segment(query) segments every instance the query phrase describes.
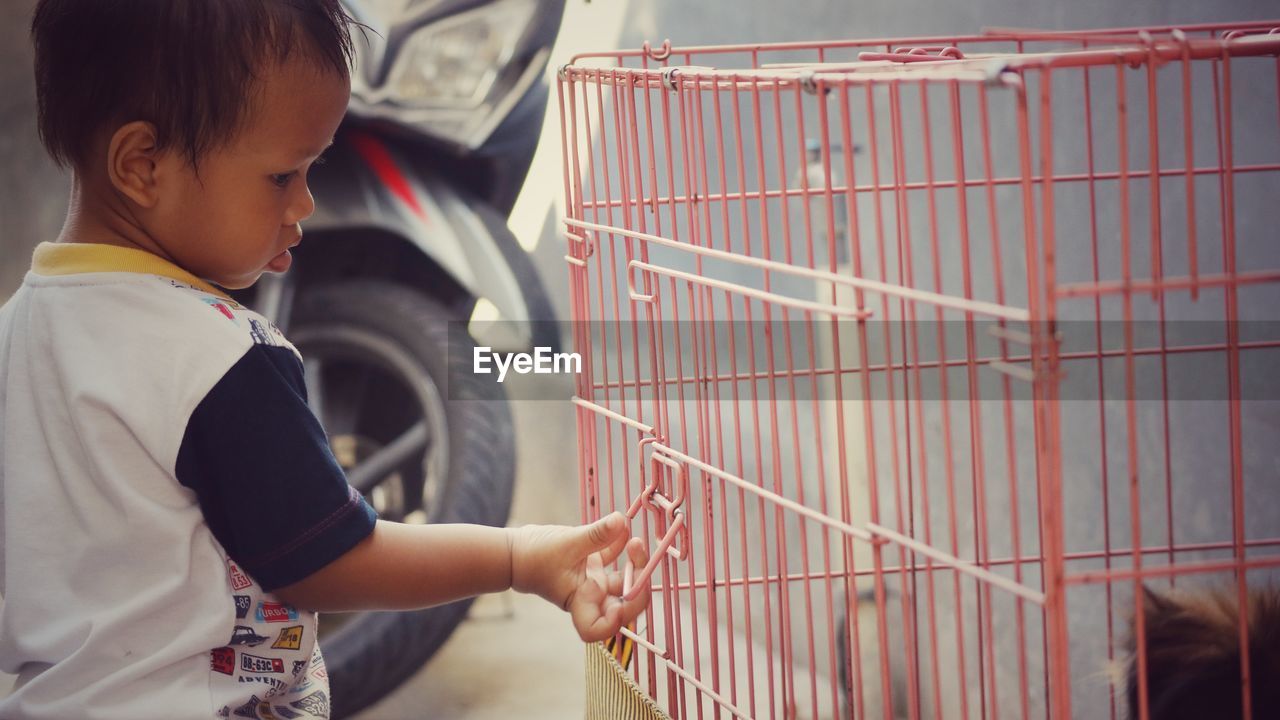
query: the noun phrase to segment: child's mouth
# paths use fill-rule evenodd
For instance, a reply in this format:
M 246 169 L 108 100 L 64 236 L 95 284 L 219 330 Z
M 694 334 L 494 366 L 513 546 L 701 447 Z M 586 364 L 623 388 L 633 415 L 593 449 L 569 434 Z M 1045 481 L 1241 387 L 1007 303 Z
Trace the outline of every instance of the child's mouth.
M 274 258 L 267 264 L 266 268 L 272 272 L 282 273 L 288 270 L 292 262 L 292 256 L 289 250 L 286 249 Z

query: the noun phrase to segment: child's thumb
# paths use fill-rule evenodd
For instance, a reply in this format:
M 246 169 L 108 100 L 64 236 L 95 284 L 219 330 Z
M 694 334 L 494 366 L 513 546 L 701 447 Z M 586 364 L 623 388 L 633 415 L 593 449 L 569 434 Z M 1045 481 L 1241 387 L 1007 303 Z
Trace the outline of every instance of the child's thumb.
M 608 547 L 616 541 L 625 528 L 625 516 L 619 512 L 615 512 L 581 528 L 578 539 L 578 545 L 584 553 L 592 553 Z

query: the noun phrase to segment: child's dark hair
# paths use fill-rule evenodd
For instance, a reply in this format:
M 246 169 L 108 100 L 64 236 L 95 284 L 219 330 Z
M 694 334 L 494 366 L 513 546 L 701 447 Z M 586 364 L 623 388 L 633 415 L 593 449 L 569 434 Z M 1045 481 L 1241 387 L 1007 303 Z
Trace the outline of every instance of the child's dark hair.
M 1200 720 L 1204 718 L 1232 719 L 1243 717 L 1239 604 L 1235 588 L 1204 592 L 1159 593 L 1144 587 L 1144 614 L 1148 702 L 1150 720 Z M 1247 603 L 1247 629 L 1251 683 L 1251 706 L 1253 718 L 1280 718 L 1280 596 L 1276 588 L 1251 589 Z M 1139 718 L 1139 685 L 1136 640 L 1131 632 L 1128 642 L 1129 663 L 1126 675 L 1126 692 L 1131 720 Z
M 39 133 L 45 147 L 58 165 L 82 167 L 96 137 L 103 130 L 138 119 L 155 125 L 159 150 L 174 148 L 182 152 L 194 168 L 204 154 L 230 141 L 245 122 L 262 65 L 301 52 L 319 68 L 347 77 L 352 63 L 351 18 L 336 0 L 39 0 L 32 22 Z

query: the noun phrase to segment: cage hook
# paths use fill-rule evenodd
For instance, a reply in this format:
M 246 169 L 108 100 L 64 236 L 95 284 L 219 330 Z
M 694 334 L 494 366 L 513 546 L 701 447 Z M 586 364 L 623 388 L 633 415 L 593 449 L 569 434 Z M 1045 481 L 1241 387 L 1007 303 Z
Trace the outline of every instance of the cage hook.
M 629 299 L 636 302 L 642 302 L 656 305 L 658 302 L 658 293 L 655 289 L 652 293 L 641 293 L 637 288 L 634 279 L 634 272 L 642 263 L 637 260 L 631 260 L 627 266 L 627 282 Z M 640 268 L 645 274 L 645 279 L 646 288 L 652 287 L 651 281 L 652 273 L 645 268 Z
M 800 87 L 807 93 L 813 95 L 818 95 L 818 86 L 815 72 L 811 70 L 804 70 L 800 76 Z
M 661 62 L 666 60 L 670 57 L 671 51 L 671 43 L 669 39 L 665 39 L 659 49 L 655 50 L 647 40 L 642 44 L 642 49 L 646 56 L 655 61 Z
M 678 89 L 676 86 L 676 77 L 679 73 L 679 68 L 675 67 L 666 67 L 661 70 L 662 82 L 663 86 L 669 91 L 674 91 Z
M 684 463 L 664 455 L 660 446 L 651 438 L 644 438 L 638 446 L 642 457 L 645 445 L 652 445 L 652 453 L 649 460 L 649 481 L 625 512 L 628 519 L 635 519 L 643 509 L 654 514 L 659 527 L 665 525 L 666 529 L 657 547 L 644 567 L 638 570 L 629 560 L 625 565 L 622 598 L 629 600 L 638 595 L 649 582 L 663 555 L 676 560 L 687 560 L 691 548 L 686 516 L 682 507 L 688 495 L 688 468 Z M 675 475 L 669 489 L 664 495 L 663 471 L 660 466 L 666 466 Z

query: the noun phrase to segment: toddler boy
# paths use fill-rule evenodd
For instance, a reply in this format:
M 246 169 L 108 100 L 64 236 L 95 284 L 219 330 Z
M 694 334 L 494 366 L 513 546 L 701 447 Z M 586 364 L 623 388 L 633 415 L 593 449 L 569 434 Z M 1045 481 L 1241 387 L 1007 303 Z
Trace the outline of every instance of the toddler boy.
M 54 159 L 74 171 L 70 209 L 60 236 L 36 249 L 26 281 L 0 311 L 0 668 L 20 677 L 0 709 L 5 719 L 283 717 L 328 717 L 327 675 L 316 639 L 316 611 L 418 608 L 509 588 L 538 594 L 568 610 L 583 640 L 603 639 L 636 617 L 648 597 L 622 602 L 619 573 L 605 570 L 624 552 L 639 566 L 647 553 L 617 513 L 589 526 L 503 529 L 461 525 L 413 526 L 381 521 L 344 478 L 306 401 L 300 359 L 278 330 L 223 292 L 252 285 L 264 271 L 284 272 L 313 207 L 306 174 L 336 133 L 349 99 L 350 21 L 336 0 L 41 0 L 32 22 L 41 138 Z

